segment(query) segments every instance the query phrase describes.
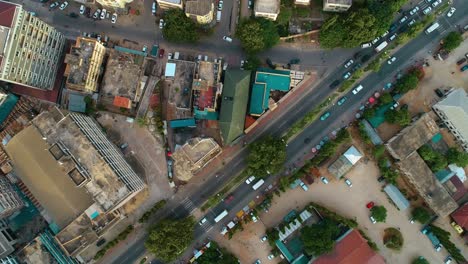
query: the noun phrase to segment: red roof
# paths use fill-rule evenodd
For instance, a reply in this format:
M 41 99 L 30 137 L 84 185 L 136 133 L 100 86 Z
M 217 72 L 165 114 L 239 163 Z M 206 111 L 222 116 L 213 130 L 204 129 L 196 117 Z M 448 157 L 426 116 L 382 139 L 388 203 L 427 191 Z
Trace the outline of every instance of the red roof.
M 378 254 L 371 249 L 364 238 L 360 234 L 357 230 L 353 230 L 348 234 L 343 239 L 336 243 L 334 250 L 330 254 L 323 255 L 316 259 L 313 263 L 316 264 L 357 264 L 355 263 L 364 264 L 385 264 L 383 257 Z
M 130 99 L 123 97 L 119 96 L 115 96 L 114 98 L 113 105 L 117 107 L 121 107 L 123 108 L 130 109 L 131 107 L 131 103 Z
M 11 27 L 16 9 L 18 6 L 15 4 L 10 3 L 6 2 L 0 2 L 0 25 L 6 27 L 11 28 Z
M 451 215 L 454 220 L 457 224 L 465 229 L 468 229 L 468 203 L 465 203 L 464 205 L 460 207 L 453 213 Z

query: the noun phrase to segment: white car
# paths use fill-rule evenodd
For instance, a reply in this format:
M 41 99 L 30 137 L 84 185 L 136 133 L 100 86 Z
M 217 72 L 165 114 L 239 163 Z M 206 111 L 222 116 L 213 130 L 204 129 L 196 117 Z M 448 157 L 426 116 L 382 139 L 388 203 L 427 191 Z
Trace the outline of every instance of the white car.
M 258 220 L 258 218 L 252 213 L 250 214 L 253 222 L 256 223 Z
M 118 17 L 117 13 L 113 13 L 111 20 L 111 23 L 115 24 L 117 20 L 117 15 Z
M 427 8 L 423 10 L 423 14 L 425 15 L 429 14 L 432 10 L 432 8 L 431 7 L 427 7 Z
M 223 40 L 231 43 L 232 42 L 232 38 L 227 36 L 223 36 Z
M 360 85 L 358 86 L 352 90 L 352 93 L 355 94 L 359 93 L 363 88 L 363 87 L 364 86 Z
M 245 63 L 245 61 L 244 60 L 241 60 L 240 64 L 240 68 L 242 71 Z
M 223 6 L 223 2 L 224 1 L 220 0 L 218 4 L 218 10 L 221 11 L 222 11 Z
M 350 180 L 346 178 L 345 181 L 346 185 L 351 188 L 352 186 L 352 182 Z
M 451 7 L 448 13 L 447 12 L 447 17 L 452 17 L 456 10 L 456 8 L 455 7 Z
M 248 184 L 252 183 L 255 179 L 255 176 L 251 176 L 247 179 L 246 179 L 245 183 Z
M 375 44 L 380 40 L 380 37 L 376 37 L 373 41 L 372 39 L 372 42 L 370 43 Z
M 372 46 L 372 44 L 370 43 L 363 43 L 362 45 L 361 43 L 361 48 L 368 48 Z
M 405 16 L 401 18 L 399 22 L 401 24 L 405 22 L 405 20 L 406 22 L 408 18 L 409 17 Z
M 396 57 L 394 56 L 393 56 L 389 59 L 388 59 L 387 63 L 390 65 L 394 62 L 396 61 Z
M 156 3 L 157 2 L 153 2 L 152 5 L 152 14 L 155 15 L 156 15 L 157 8 Z
M 93 15 L 93 19 L 98 19 L 100 15 L 101 11 L 100 9 L 97 9 Z
M 324 184 L 328 184 L 329 183 L 328 179 L 322 176 L 320 179 Z
M 86 6 L 82 5 L 81 4 L 79 13 L 82 15 L 83 15 L 85 11 L 85 7 Z
M 68 5 L 68 2 L 66 1 L 62 3 L 59 8 L 60 10 L 64 10 Z
M 262 243 L 266 241 L 267 240 L 267 236 L 265 234 L 262 238 L 261 236 L 261 241 Z
M 272 254 L 270 254 L 269 256 L 268 254 L 268 258 L 267 256 L 268 260 L 271 260 L 276 257 Z
M 202 225 L 206 223 L 207 221 L 206 217 L 204 218 L 199 221 L 199 225 Z
M 418 12 L 420 10 L 418 6 L 416 6 L 416 7 L 412 9 L 412 10 L 408 13 L 412 16 Z
M 382 38 L 388 35 L 389 33 L 389 31 L 384 32 L 381 36 Z
M 392 41 L 396 39 L 397 35 L 395 32 L 393 35 L 389 37 L 389 41 Z
M 163 29 L 164 25 L 165 24 L 163 19 L 160 19 L 159 22 L 159 28 L 162 29 Z
M 373 216 L 370 216 L 369 218 L 372 223 L 372 224 L 376 224 L 377 222 Z
M 346 80 L 350 78 L 351 77 L 351 73 L 350 72 L 346 72 L 343 76 L 344 79 Z
M 434 7 L 436 7 L 442 3 L 442 0 L 436 0 L 436 2 L 435 0 L 433 4 L 432 2 L 432 7 L 436 8 Z
M 345 68 L 348 68 L 355 62 L 351 59 L 347 61 L 344 65 Z
M 308 189 L 307 185 L 303 182 L 301 180 L 300 184 L 301 188 L 305 191 L 308 191 Z
M 416 22 L 415 18 L 414 20 L 413 18 L 408 24 L 408 26 L 411 26 L 415 24 Z
M 102 9 L 100 16 L 101 21 L 102 20 L 105 19 L 107 13 L 106 9 Z

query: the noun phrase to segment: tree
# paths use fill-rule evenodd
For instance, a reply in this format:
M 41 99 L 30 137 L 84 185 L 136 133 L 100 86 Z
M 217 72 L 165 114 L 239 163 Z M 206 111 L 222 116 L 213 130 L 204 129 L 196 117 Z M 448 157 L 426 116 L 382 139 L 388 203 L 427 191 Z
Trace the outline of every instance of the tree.
M 147 126 L 147 122 L 146 118 L 142 117 L 138 117 L 140 118 L 137 118 L 137 124 L 141 127 L 145 126 L 146 124 Z
M 241 21 L 237 28 L 236 37 L 240 39 L 242 47 L 247 53 L 252 54 L 271 48 L 279 42 L 279 36 L 275 24 L 270 20 L 263 18 L 255 18 Z
M 418 150 L 418 152 L 434 173 L 435 172 L 439 171 L 447 167 L 448 163 L 446 158 L 441 154 L 440 153 L 433 150 L 429 147 L 429 146 L 425 145 Z
M 413 219 L 419 222 L 424 225 L 424 224 L 428 223 L 431 218 L 431 214 L 430 213 L 426 208 L 422 207 L 415 207 L 417 208 L 413 209 L 412 214 Z
M 373 108 L 366 108 L 363 113 L 363 117 L 366 119 L 370 119 L 371 118 L 375 115 L 375 109 Z
M 313 256 L 318 256 L 332 251 L 335 243 L 335 240 L 339 234 L 340 230 L 337 223 L 332 220 L 325 218 L 324 220 L 318 223 L 303 227 L 301 230 L 300 238 L 304 245 L 304 249 L 307 254 Z
M 443 42 L 442 47 L 448 51 L 449 52 L 453 51 L 455 49 L 463 42 L 463 38 L 461 34 L 459 32 L 455 31 L 451 32 L 443 39 Z
M 198 41 L 199 35 L 198 28 L 194 21 L 186 16 L 184 12 L 180 9 L 171 9 L 165 12 L 165 25 L 162 31 L 165 39 L 171 42 L 180 43 L 193 43 Z
M 384 146 L 380 144 L 381 145 L 376 145 L 373 151 L 374 158 L 377 160 L 383 155 L 385 151 L 385 147 Z
M 419 154 L 425 161 L 434 159 L 435 157 L 435 153 L 432 149 L 432 148 L 427 145 L 424 145 L 420 147 L 418 151 Z
M 386 220 L 387 215 L 387 211 L 385 207 L 383 206 L 373 206 L 371 210 L 371 214 L 377 222 L 385 222 Z
M 247 70 L 255 71 L 259 67 L 261 63 L 259 58 L 256 56 L 252 55 L 248 55 L 247 58 L 247 59 L 244 65 L 244 69 Z
M 383 241 L 385 246 L 388 248 L 396 250 L 400 250 L 402 247 L 404 242 L 403 237 L 401 233 L 398 229 L 394 228 L 388 228 L 384 230 L 384 236 Z
M 450 233 L 443 229 L 433 225 L 430 225 L 431 230 L 434 235 L 439 239 L 442 245 L 455 260 L 459 263 L 466 263 L 467 261 L 464 257 L 460 252 L 460 248 L 459 250 L 454 243 L 450 240 Z
M 238 260 L 237 259 L 234 255 L 223 248 L 220 248 L 218 244 L 216 242 L 212 241 L 210 243 L 210 247 L 205 250 L 202 256 L 197 259 L 197 263 L 202 264 L 211 264 L 215 263 L 232 264 L 238 264 Z
M 381 167 L 381 172 L 383 177 L 384 177 L 387 182 L 394 184 L 396 183 L 396 179 L 397 179 L 399 175 L 398 172 L 392 169 L 387 167 L 383 167 L 382 169 Z
M 414 74 L 409 73 L 400 78 L 395 85 L 395 90 L 400 93 L 405 93 L 416 88 L 419 82 L 419 81 L 418 77 Z
M 459 151 L 455 148 L 450 148 L 447 153 L 446 156 L 448 163 L 453 164 L 454 162 L 457 166 L 462 167 L 466 167 L 468 164 L 468 153 Z
M 187 218 L 175 220 L 176 219 L 165 219 L 152 226 L 149 230 L 149 234 L 145 243 L 146 249 L 156 255 L 156 257 L 166 262 L 170 262 L 174 260 L 187 249 L 194 238 L 193 232 L 194 230 L 195 221 L 192 216 Z
M 412 263 L 413 264 L 430 264 L 424 257 L 420 256 L 419 257 L 413 260 Z
M 408 125 L 411 121 L 411 118 L 407 109 L 401 109 L 397 110 L 391 110 L 386 112 L 385 115 L 385 120 L 389 122 L 390 123 L 399 124 L 400 126 L 404 126 Z
M 258 177 L 263 177 L 269 174 L 274 174 L 280 171 L 286 159 L 286 145 L 281 139 L 277 139 L 270 136 L 268 136 L 249 145 L 250 152 L 247 161 L 247 169 L 249 175 L 254 175 Z
M 387 104 L 393 101 L 393 97 L 389 94 L 391 93 L 386 92 L 382 94 L 379 99 L 382 105 L 383 104 Z

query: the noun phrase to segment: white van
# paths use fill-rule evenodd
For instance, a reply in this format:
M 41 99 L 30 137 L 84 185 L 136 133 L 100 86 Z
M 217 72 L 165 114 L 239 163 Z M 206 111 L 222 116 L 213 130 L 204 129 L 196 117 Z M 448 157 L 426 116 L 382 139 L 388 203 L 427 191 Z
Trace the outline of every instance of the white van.
M 368 48 L 372 46 L 372 44 L 370 43 L 363 43 L 362 45 L 361 43 L 361 48 Z
M 221 21 L 221 17 L 222 13 L 221 11 L 217 11 L 216 21 L 219 22 Z
M 363 88 L 363 87 L 364 86 L 360 85 L 358 86 L 352 90 L 352 93 L 355 94 L 359 93 Z
M 228 37 L 229 36 L 224 36 L 223 39 L 224 40 L 231 43 L 232 42 L 232 38 Z
M 437 22 L 434 23 L 424 31 L 426 32 L 424 33 L 429 34 L 438 28 L 441 25 Z

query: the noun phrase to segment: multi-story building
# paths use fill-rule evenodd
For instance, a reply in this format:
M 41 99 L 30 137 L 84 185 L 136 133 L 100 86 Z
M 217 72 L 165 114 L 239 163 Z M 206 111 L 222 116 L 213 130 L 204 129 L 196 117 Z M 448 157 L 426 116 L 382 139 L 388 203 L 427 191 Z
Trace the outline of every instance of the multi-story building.
M 344 12 L 348 10 L 351 6 L 352 4 L 352 0 L 324 0 L 323 3 L 323 11 L 338 12 Z
M 67 88 L 78 91 L 90 93 L 96 92 L 98 87 L 98 79 L 100 75 L 103 62 L 106 51 L 106 48 L 99 42 L 95 39 L 91 39 L 80 37 L 78 37 L 75 46 L 71 48 L 70 54 L 66 54 L 65 61 L 67 65 L 64 75 L 68 77 L 66 84 Z
M 65 42 L 65 37 L 55 29 L 23 9 L 21 5 L 3 1 L 0 0 L 0 80 L 29 87 L 45 90 L 52 90 L 55 80 Z
M 434 111 L 445 124 L 465 151 L 468 152 L 468 96 L 466 92 L 463 88 L 459 88 L 453 90 L 442 100 L 436 104 L 432 107 Z
M 1 175 L 0 176 L 0 218 L 3 218 L 10 215 L 14 212 L 20 209 L 24 204 L 18 194 L 13 188 L 12 184 L 10 182 L 5 176 Z
M 17 242 L 17 238 L 15 234 L 13 232 L 8 226 L 5 220 L 0 220 L 0 258 L 4 258 L 6 257 L 14 251 L 14 247 L 13 247 L 16 243 Z
M 185 4 L 185 12 L 187 16 L 195 20 L 197 23 L 202 24 L 208 24 L 212 22 L 213 21 L 214 13 L 214 3 L 210 0 L 188 0 Z
M 306 6 L 310 5 L 310 0 L 294 0 L 294 4 L 297 5 L 301 5 Z
M 264 17 L 271 20 L 275 21 L 277 18 L 279 14 L 280 10 L 280 0 L 256 0 L 255 3 L 254 7 L 254 11 L 255 17 Z
M 169 9 L 176 8 L 183 9 L 183 1 L 181 0 L 157 0 L 157 2 L 161 9 Z

